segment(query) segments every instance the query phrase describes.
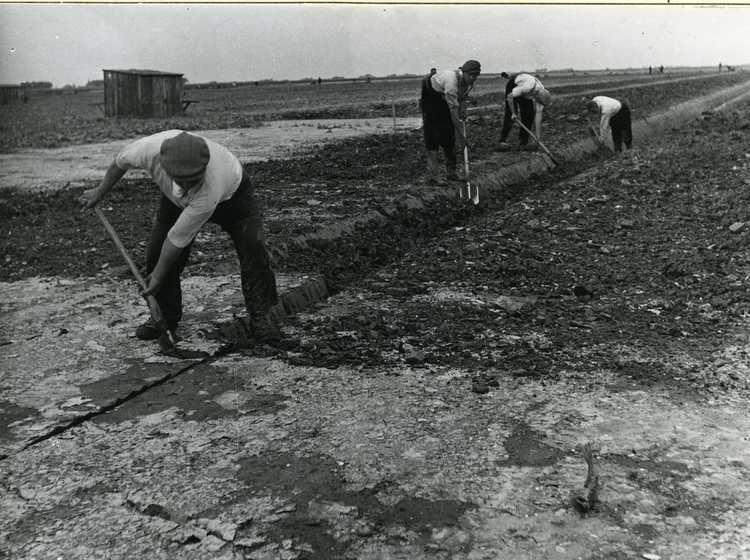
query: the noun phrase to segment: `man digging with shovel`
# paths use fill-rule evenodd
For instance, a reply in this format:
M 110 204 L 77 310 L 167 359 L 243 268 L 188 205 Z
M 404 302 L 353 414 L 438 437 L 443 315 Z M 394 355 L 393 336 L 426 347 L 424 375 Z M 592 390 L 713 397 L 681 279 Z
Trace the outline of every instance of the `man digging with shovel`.
M 456 70 L 439 71 L 424 78 L 422 84 L 420 103 L 423 119 L 423 127 L 427 161 L 427 184 L 440 185 L 444 182 L 439 178 L 438 163 L 438 148 L 442 148 L 444 153 L 448 181 L 460 181 L 457 171 L 456 147 L 463 151 L 466 144 L 463 122 L 466 116 L 466 104 L 469 93 L 481 72 L 481 64 L 475 60 L 469 60 Z
M 587 102 L 587 108 L 590 114 L 601 114 L 598 135 L 595 127 L 590 125 L 591 132 L 600 144 L 606 145 L 604 140 L 607 129 L 611 129 L 611 135 L 614 152 L 621 152 L 623 141 L 626 148 L 630 149 L 632 145 L 632 122 L 630 105 L 628 101 L 624 99 L 622 101 L 605 96 L 595 96 Z
M 193 240 L 204 224 L 210 221 L 219 225 L 231 238 L 239 258 L 242 290 L 249 319 L 249 336 L 257 343 L 273 344 L 281 339 L 280 332 L 269 316 L 268 311 L 278 300 L 276 282 L 262 237 L 262 223 L 256 205 L 250 179 L 237 158 L 225 147 L 203 137 L 178 130 L 170 130 L 135 140 L 118 153 L 98 187 L 84 191 L 78 200 L 84 209 L 94 208 L 119 181 L 129 169 L 140 169 L 148 172 L 161 191 L 160 202 L 146 254 L 147 287 L 143 292 L 144 296 L 155 296 L 168 329 L 173 335 L 182 317 L 182 299 L 180 275 L 186 265 Z M 152 318 L 136 329 L 136 336 L 143 340 L 156 340 L 163 334 L 158 324 Z
M 503 125 L 502 125 L 500 141 L 497 150 L 502 151 L 510 151 L 511 147 L 506 141 L 514 122 L 519 121 L 520 112 L 519 132 L 519 144 L 521 149 L 537 149 L 537 145 L 529 145 L 529 129 L 534 125 L 535 138 L 538 143 L 541 138 L 541 127 L 544 108 L 551 102 L 551 95 L 537 78 L 527 73 L 511 74 L 511 76 L 504 72 L 500 74 L 508 80 L 505 88 Z

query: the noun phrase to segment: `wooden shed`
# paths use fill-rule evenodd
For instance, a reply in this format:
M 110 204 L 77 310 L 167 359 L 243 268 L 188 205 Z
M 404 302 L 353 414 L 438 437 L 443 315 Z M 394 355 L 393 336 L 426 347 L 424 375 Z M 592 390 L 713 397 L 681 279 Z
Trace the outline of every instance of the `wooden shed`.
M 0 84 L 0 105 L 3 105 L 18 101 L 23 100 L 25 96 L 25 91 L 23 87 L 19 85 L 12 85 Z
M 124 70 L 103 69 L 104 77 L 104 93 L 105 115 L 109 117 L 123 116 L 134 117 L 164 117 L 182 114 L 182 103 L 183 73 L 172 73 L 150 70 L 138 70 L 134 69 Z

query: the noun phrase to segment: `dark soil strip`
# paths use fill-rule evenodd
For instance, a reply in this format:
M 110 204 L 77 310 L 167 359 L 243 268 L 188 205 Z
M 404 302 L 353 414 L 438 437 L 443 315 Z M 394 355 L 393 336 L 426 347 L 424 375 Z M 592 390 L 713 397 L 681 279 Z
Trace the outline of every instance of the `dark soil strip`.
M 124 403 L 133 399 L 144 393 L 169 381 L 174 378 L 187 372 L 201 364 L 209 362 L 209 358 L 201 359 L 182 368 L 170 373 L 131 392 L 92 412 L 77 417 L 64 424 L 57 426 L 45 433 L 28 441 L 21 450 L 24 450 L 43 442 L 53 437 L 61 434 L 91 419 L 111 411 Z M 8 457 L 6 456 L 0 456 L 0 461 Z M 215 359 L 220 356 L 215 356 L 210 359 Z

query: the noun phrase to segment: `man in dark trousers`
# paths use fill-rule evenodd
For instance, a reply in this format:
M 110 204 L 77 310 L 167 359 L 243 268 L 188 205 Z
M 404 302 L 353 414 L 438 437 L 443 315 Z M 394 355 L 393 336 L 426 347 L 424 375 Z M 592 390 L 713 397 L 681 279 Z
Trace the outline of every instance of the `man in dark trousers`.
M 466 143 L 463 122 L 466 117 L 466 105 L 469 93 L 481 72 L 481 64 L 475 60 L 468 60 L 459 69 L 432 72 L 422 80 L 420 106 L 422 113 L 427 162 L 427 182 L 434 185 L 442 184 L 438 169 L 438 148 L 442 148 L 446 161 L 447 179 L 458 181 L 456 149 L 463 150 Z
M 186 264 L 194 238 L 205 223 L 210 221 L 219 225 L 230 235 L 239 258 L 242 290 L 249 319 L 250 334 L 256 342 L 273 343 L 280 339 L 280 331 L 268 315 L 269 309 L 278 302 L 276 281 L 262 237 L 262 224 L 255 201 L 250 179 L 237 158 L 224 146 L 198 135 L 177 130 L 170 130 L 139 139 L 129 144 L 117 154 L 98 187 L 85 191 L 78 200 L 84 209 L 91 209 L 110 192 L 129 169 L 141 169 L 148 173 L 161 191 L 160 203 L 146 253 L 147 288 L 142 294 L 155 296 L 170 331 L 175 331 L 182 316 L 182 299 L 180 275 Z M 156 324 L 151 319 L 136 329 L 136 337 L 145 340 L 157 339 L 160 333 Z
M 537 78 L 527 73 L 509 74 L 504 72 L 500 75 L 507 79 L 504 101 L 504 115 L 498 151 L 509 151 L 512 147 L 506 142 L 514 121 L 518 119 L 520 114 L 520 121 L 525 127 L 531 130 L 533 125 L 536 138 L 541 140 L 541 125 L 544 108 L 551 102 L 551 95 Z M 527 148 L 529 140 L 529 134 L 523 128 L 519 127 L 519 144 L 522 150 Z M 530 147 L 536 149 L 535 145 Z
M 626 99 L 620 100 L 604 96 L 596 96 L 587 102 L 587 109 L 591 113 L 600 115 L 599 133 L 596 138 L 600 143 L 605 144 L 604 140 L 607 129 L 611 129 L 611 134 L 613 145 L 614 152 L 621 152 L 623 141 L 627 149 L 630 149 L 632 145 L 632 124 L 631 111 L 629 103 Z

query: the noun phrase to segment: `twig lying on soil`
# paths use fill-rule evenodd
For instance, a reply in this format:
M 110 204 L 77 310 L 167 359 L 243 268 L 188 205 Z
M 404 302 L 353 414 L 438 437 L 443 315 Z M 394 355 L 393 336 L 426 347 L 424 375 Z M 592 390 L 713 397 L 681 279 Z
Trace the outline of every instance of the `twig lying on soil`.
M 596 451 L 590 442 L 584 446 L 582 453 L 588 467 L 586 480 L 583 487 L 575 491 L 571 498 L 572 505 L 582 514 L 588 513 L 595 509 L 598 503 L 599 477 L 599 471 L 597 463 Z

